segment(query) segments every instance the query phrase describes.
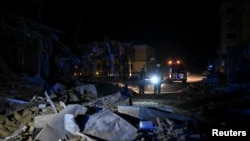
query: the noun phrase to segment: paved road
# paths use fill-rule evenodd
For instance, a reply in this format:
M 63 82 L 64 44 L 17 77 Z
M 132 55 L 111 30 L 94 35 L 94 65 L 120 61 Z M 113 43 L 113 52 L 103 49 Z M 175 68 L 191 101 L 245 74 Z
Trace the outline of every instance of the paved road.
M 204 78 L 206 77 L 202 74 L 188 74 L 187 81 L 187 83 L 186 84 L 182 84 L 182 83 L 177 81 L 170 84 L 166 83 L 163 83 L 161 86 L 161 94 L 176 93 L 182 92 L 190 83 L 194 83 L 197 82 L 202 81 L 203 77 Z M 147 85 L 146 83 L 145 90 L 145 94 L 153 94 L 153 85 L 149 83 Z M 138 86 L 134 83 L 129 83 L 129 88 L 133 90 L 134 92 L 138 93 L 139 91 Z

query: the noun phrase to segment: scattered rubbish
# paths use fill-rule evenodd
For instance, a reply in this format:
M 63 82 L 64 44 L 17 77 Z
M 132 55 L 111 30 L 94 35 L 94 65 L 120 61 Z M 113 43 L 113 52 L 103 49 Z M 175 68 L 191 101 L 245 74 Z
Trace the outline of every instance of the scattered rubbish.
M 25 138 L 27 140 L 37 140 L 41 141 L 54 140 L 62 141 L 66 140 L 105 141 L 127 141 L 152 140 L 156 141 L 167 140 L 199 140 L 203 138 L 202 134 L 198 133 L 196 128 L 197 120 L 191 117 L 175 113 L 174 108 L 168 105 L 159 105 L 158 103 L 150 102 L 146 102 L 151 106 L 137 106 L 141 104 L 133 103 L 134 106 L 130 105 L 129 101 L 129 97 L 125 96 L 118 90 L 113 93 L 104 96 L 98 97 L 97 88 L 92 84 L 77 85 L 76 87 L 68 88 L 63 85 L 56 83 L 50 90 L 41 92 L 44 94 L 39 96 L 40 92 L 37 91 L 44 89 L 34 89 L 35 95 L 31 96 L 31 100 L 24 100 L 14 97 L 5 97 L 5 101 L 11 109 L 3 115 L 1 115 L 0 120 L 3 128 L 0 129 L 0 140 L 20 140 Z M 247 89 L 248 84 L 236 85 L 231 85 L 231 89 L 235 90 L 245 88 Z M 188 89 L 195 90 L 202 88 L 202 86 L 193 84 Z M 216 110 L 211 104 L 208 111 Z M 249 116 L 249 109 L 245 111 Z M 34 87 L 25 87 L 29 90 Z M 15 105 L 15 107 L 10 106 Z

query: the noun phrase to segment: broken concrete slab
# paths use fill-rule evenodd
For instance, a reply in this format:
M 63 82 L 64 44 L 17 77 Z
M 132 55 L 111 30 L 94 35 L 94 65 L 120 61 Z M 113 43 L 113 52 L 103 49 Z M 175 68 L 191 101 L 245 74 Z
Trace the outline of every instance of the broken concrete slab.
M 64 119 L 64 126 L 65 130 L 76 136 L 78 136 L 82 138 L 82 140 L 87 141 L 97 141 L 93 139 L 80 132 L 80 129 L 76 122 L 75 117 L 71 114 L 65 114 Z
M 65 108 L 56 115 L 54 117 L 52 120 L 48 121 L 48 123 L 38 134 L 35 138 L 35 140 L 44 141 L 53 140 L 66 139 L 71 136 L 72 136 L 72 134 L 65 130 L 64 125 L 64 118 L 65 114 L 70 114 L 74 115 L 74 117 L 78 115 L 83 115 L 86 113 L 87 109 L 87 108 L 82 106 L 78 104 L 70 104 L 72 105 L 67 105 L 67 107 Z
M 75 133 L 80 132 L 80 129 L 78 125 L 77 125 L 73 115 L 71 114 L 65 114 L 64 117 L 64 126 L 65 130 L 71 133 L 72 134 L 77 134 Z
M 81 95 L 88 94 L 93 94 L 96 98 L 97 96 L 97 91 L 96 87 L 92 84 L 84 84 L 86 85 L 82 85 L 75 88 L 76 90 L 80 92 Z
M 46 126 L 50 120 L 51 121 L 55 116 L 56 115 L 58 114 L 48 114 L 46 115 L 39 115 L 34 117 L 34 127 L 37 128 L 42 128 L 46 127 Z
M 104 110 L 92 115 L 91 114 L 88 121 L 86 122 L 85 127 L 83 133 L 101 138 L 102 139 L 110 141 L 130 141 L 134 139 L 137 135 L 137 129 L 125 120 L 109 110 Z

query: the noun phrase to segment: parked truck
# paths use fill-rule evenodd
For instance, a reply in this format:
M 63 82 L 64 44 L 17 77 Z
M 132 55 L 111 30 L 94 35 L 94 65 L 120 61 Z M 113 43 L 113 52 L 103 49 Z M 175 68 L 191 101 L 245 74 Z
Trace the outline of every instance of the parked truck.
M 187 71 L 186 73 L 184 65 L 182 61 L 183 60 L 176 59 L 172 60 L 174 59 L 171 59 L 167 60 L 167 70 L 164 75 L 164 81 L 167 83 L 173 83 L 175 81 L 181 81 L 182 83 L 186 83 L 187 79 Z

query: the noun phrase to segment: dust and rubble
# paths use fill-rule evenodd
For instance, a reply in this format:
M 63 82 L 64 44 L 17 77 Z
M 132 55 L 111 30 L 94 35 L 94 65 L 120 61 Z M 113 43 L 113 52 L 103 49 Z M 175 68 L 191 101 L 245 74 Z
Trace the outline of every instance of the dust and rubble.
M 95 82 L 91 83 L 82 82 L 70 87 L 59 82 L 54 83 L 49 89 L 44 89 L 48 83 L 38 74 L 33 77 L 28 77 L 27 75 L 23 75 L 22 79 L 15 77 L 14 83 L 10 78 L 8 86 L 1 87 L 0 134 L 0 140 L 9 141 L 13 140 L 28 141 L 35 140 L 39 141 L 58 140 L 64 141 L 68 140 L 75 141 L 103 141 L 133 141 L 152 140 L 156 141 L 169 140 L 204 140 L 208 139 L 208 135 L 205 129 L 201 129 L 200 122 L 201 118 L 213 127 L 228 125 L 234 119 L 228 120 L 228 117 L 233 118 L 237 121 L 248 123 L 246 114 L 249 110 L 240 108 L 245 102 L 245 107 L 249 101 L 238 97 L 242 96 L 237 92 L 242 91 L 244 98 L 249 98 L 249 83 L 220 85 L 217 82 L 206 79 L 199 83 L 192 83 L 182 91 L 178 93 L 166 95 L 161 95 L 157 100 L 167 97 L 167 102 L 158 102 L 153 100 L 152 95 L 144 95 L 143 97 L 151 98 L 151 101 L 134 101 L 131 105 L 129 96 L 123 92 L 124 84 L 120 83 Z M 211 124 L 211 119 L 217 117 L 213 115 L 222 116 L 216 124 Z M 135 98 L 140 96 L 133 93 L 133 89 L 129 89 L 129 94 Z M 237 113 L 237 117 L 231 116 Z M 235 122 L 235 124 L 243 124 L 241 123 Z M 237 96 L 232 94 L 237 93 Z
M 118 141 L 161 140 L 167 140 L 172 139 L 179 140 L 184 138 L 186 139 L 199 140 L 205 137 L 195 129 L 197 122 L 194 118 L 177 114 L 170 111 L 161 109 L 160 107 L 156 108 L 131 105 L 129 101 L 129 97 L 122 92 L 123 88 L 117 85 L 112 85 L 113 92 L 105 95 L 98 95 L 98 90 L 96 86 L 103 84 L 101 83 L 95 84 L 87 83 L 75 86 L 70 88 L 60 83 L 55 83 L 49 90 L 44 90 L 43 87 L 46 83 L 41 76 L 36 75 L 28 81 L 20 81 L 19 85 L 11 89 L 4 89 L 1 93 L 2 97 L 1 101 L 2 105 L 0 117 L 1 128 L 0 129 L 0 139 L 7 141 L 16 140 L 25 141 L 30 140 L 45 141 L 52 140 L 93 141 L 101 140 Z M 132 94 L 132 90 L 128 91 Z
M 13 140 L 28 141 L 35 140 L 39 141 L 56 140 L 67 141 L 65 140 L 77 141 L 75 140 L 84 141 L 107 141 L 133 141 L 152 140 L 156 141 L 169 140 L 206 140 L 208 136 L 205 131 L 200 129 L 199 119 L 206 118 L 209 125 L 210 119 L 210 114 L 215 115 L 225 110 L 235 113 L 240 117 L 248 110 L 238 110 L 236 104 L 240 102 L 227 100 L 232 94 L 239 89 L 243 89 L 248 90 L 247 83 L 243 84 L 233 84 L 225 86 L 213 85 L 206 85 L 209 81 L 207 80 L 203 83 L 192 83 L 176 96 L 182 99 L 186 99 L 186 103 L 179 101 L 174 104 L 160 103 L 154 101 L 142 102 L 135 101 L 131 104 L 128 96 L 122 92 L 124 85 L 119 83 L 119 85 L 110 83 L 83 83 L 73 87 L 69 87 L 58 82 L 45 91 L 44 87 L 47 83 L 41 76 L 37 75 L 28 79 L 26 75 L 23 80 L 17 81 L 14 86 L 1 89 L 1 108 L 0 121 L 1 125 L 0 132 L 0 140 L 9 141 Z M 228 93 L 225 98 L 218 103 L 219 99 L 208 100 L 204 97 L 213 99 L 215 95 L 222 96 L 221 93 Z M 99 94 L 101 86 L 105 90 L 110 89 L 109 93 L 103 94 Z M 222 118 L 219 124 L 222 125 L 228 124 L 229 120 Z M 198 98 L 200 100 L 195 103 L 196 107 L 192 107 L 194 100 Z M 168 101 L 171 102 L 171 94 L 169 95 L 161 95 L 168 97 Z M 180 106 L 186 112 L 175 112 L 181 110 Z M 200 113 L 195 117 L 191 114 Z M 131 88 L 129 94 L 134 94 Z M 233 106 L 228 107 L 229 104 L 233 104 Z M 211 92 L 216 90 L 216 94 Z M 203 103 L 208 103 L 205 107 Z
M 81 83 L 80 79 L 88 80 L 90 82 L 97 79 L 105 79 L 118 75 L 124 79 L 130 75 L 130 58 L 135 58 L 135 49 L 131 43 L 125 43 L 108 39 L 103 42 L 95 42 L 88 44 L 81 44 L 74 47 L 69 47 L 63 44 L 58 38 L 63 32 L 52 28 L 42 24 L 8 12 L 2 12 L 1 28 L 3 32 L 1 32 L 0 77 L 0 140 L 9 141 L 15 140 L 22 141 L 36 140 L 39 141 L 59 141 L 69 140 L 74 141 L 78 140 L 85 141 L 105 140 L 112 141 L 147 141 L 152 140 L 156 141 L 175 140 L 207 140 L 206 136 L 198 125 L 199 123 L 196 118 L 203 119 L 210 125 L 211 118 L 217 118 L 219 125 L 226 126 L 232 128 L 230 122 L 239 121 L 249 127 L 249 124 L 249 111 L 249 83 L 228 83 L 225 85 L 218 85 L 225 83 L 216 77 L 210 77 L 203 80 L 203 83 L 191 84 L 185 89 L 173 95 L 165 95 L 170 103 L 164 103 L 160 104 L 154 101 L 136 102 L 130 103 L 130 97 L 123 93 L 121 87 L 105 83 Z M 32 72 L 33 76 L 26 74 L 16 75 L 17 69 L 20 72 Z M 51 84 L 44 77 L 61 81 Z M 218 126 L 211 124 L 212 129 Z M 249 77 L 244 77 L 244 80 L 249 80 Z M 198 113 L 194 119 L 193 113 Z M 102 91 L 96 87 L 102 87 Z M 176 99 L 168 99 L 172 96 Z M 119 62 L 115 58 L 120 58 Z M 96 75 L 96 77 L 91 77 L 91 75 Z M 74 82 L 70 78 L 74 77 Z M 239 130 L 243 129 L 238 126 Z M 4 61 L 8 59 L 8 63 Z M 67 83 L 59 83 L 63 81 Z M 239 95 L 243 94 L 243 98 Z M 175 112 L 178 110 L 182 112 Z
M 18 75 L 11 71 L 2 59 L 2 72 L 0 76 L 1 81 L 0 90 L 1 97 L 0 116 L 0 140 L 8 141 L 17 140 L 24 141 L 35 140 L 39 141 L 58 140 L 64 141 L 68 140 L 75 141 L 93 141 L 97 140 L 110 141 L 133 141 L 152 140 L 156 141 L 169 140 L 206 140 L 207 134 L 200 129 L 198 118 L 205 118 L 209 125 L 211 115 L 215 115 L 225 110 L 225 104 L 234 104 L 228 110 L 231 114 L 236 113 L 239 117 L 237 120 L 248 111 L 246 110 L 238 109 L 236 104 L 240 101 L 225 101 L 225 97 L 220 103 L 215 100 L 204 101 L 204 98 L 212 98 L 216 95 L 220 95 L 224 93 L 231 94 L 240 91 L 247 97 L 249 97 L 249 83 L 220 85 L 216 79 L 207 78 L 203 80 L 203 83 L 193 83 L 178 93 L 171 95 L 164 95 L 168 97 L 168 101 L 171 101 L 171 96 L 177 97 L 178 100 L 171 103 L 160 103 L 153 101 L 137 102 L 135 100 L 131 106 L 130 97 L 123 93 L 124 84 L 107 83 L 92 81 L 79 83 L 73 82 L 70 86 L 64 83 L 57 82 L 51 85 L 40 75 L 36 73 L 33 77 L 26 74 Z M 232 120 L 224 120 L 225 114 L 218 124 L 228 124 Z M 191 113 L 202 113 L 194 118 Z M 133 88 L 129 91 L 132 96 Z M 196 105 L 196 107 L 190 107 L 190 105 Z M 208 105 L 205 108 L 204 103 Z M 193 102 L 198 99 L 200 101 Z M 185 109 L 185 112 L 180 111 Z

